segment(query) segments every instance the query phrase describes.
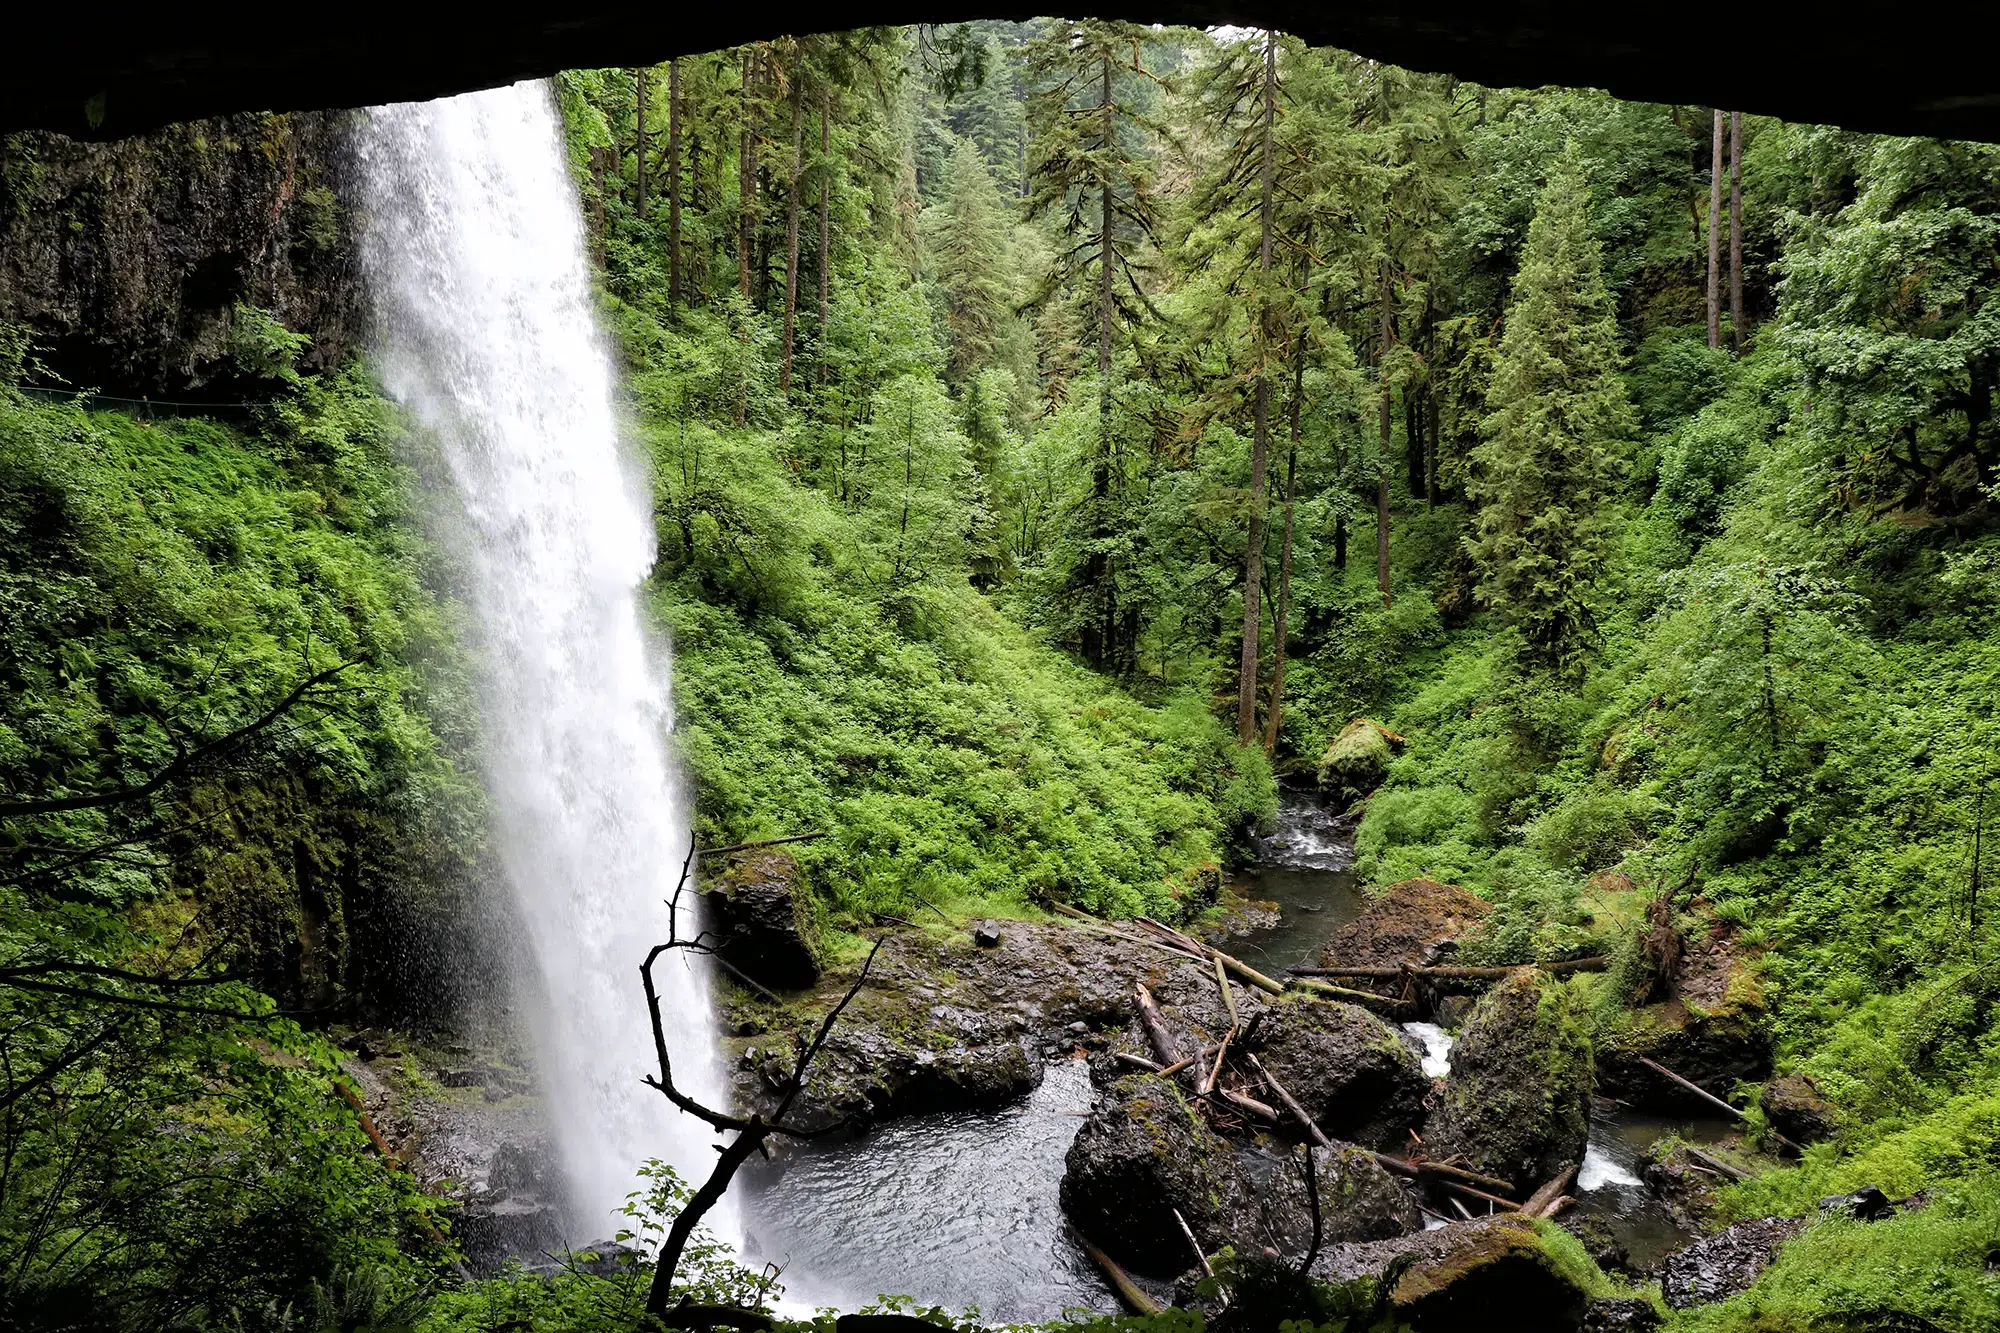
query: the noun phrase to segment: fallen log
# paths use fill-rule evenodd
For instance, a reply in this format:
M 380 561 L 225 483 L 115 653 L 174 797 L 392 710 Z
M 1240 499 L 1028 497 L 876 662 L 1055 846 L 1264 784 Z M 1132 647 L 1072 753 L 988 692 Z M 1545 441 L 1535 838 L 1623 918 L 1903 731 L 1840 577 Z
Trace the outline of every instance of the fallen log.
M 714 1304 L 691 1304 L 684 1301 L 666 1312 L 660 1321 L 665 1328 L 697 1333 L 719 1327 L 741 1330 L 769 1330 L 775 1321 L 769 1313 L 756 1309 Z
M 1211 1262 L 1200 1245 L 1179 1209 L 1175 1207 L 1172 1211 L 1178 1225 L 1189 1245 L 1205 1275 L 1211 1277 L 1215 1275 Z
M 1274 1125 L 1280 1123 L 1282 1118 L 1275 1109 L 1244 1094 L 1225 1088 L 1218 1088 L 1214 1095 L 1233 1106 L 1267 1123 Z
M 1068 1226 L 1069 1233 L 1077 1244 L 1099 1268 L 1122 1301 L 1137 1315 L 1150 1315 L 1159 1313 L 1162 1307 L 1139 1288 L 1116 1262 L 1072 1224 Z
M 1334 967 L 1290 966 L 1286 970 L 1289 975 L 1303 977 L 1342 977 L 1389 980 L 1413 977 L 1424 979 L 1503 979 L 1517 972 L 1538 969 L 1557 974 L 1604 971 L 1608 964 L 1607 958 L 1602 956 L 1561 962 L 1484 967 L 1465 966 L 1397 967 L 1375 966 Z
M 1266 1069 L 1253 1052 L 1247 1056 L 1248 1064 L 1271 1089 L 1285 1107 L 1299 1122 L 1318 1146 L 1333 1148 L 1333 1142 L 1320 1128 L 1299 1102 Z
M 1150 918 L 1140 917 L 1139 921 L 1182 946 L 1199 951 L 1201 956 L 1212 957 L 1231 973 L 1247 983 L 1272 995 L 1282 994 L 1284 988 L 1281 984 L 1216 947 L 1194 939 Z
M 1684 1144 L 1683 1149 L 1690 1159 L 1734 1180 L 1743 1181 L 1754 1178 L 1752 1173 L 1725 1161 L 1694 1146 Z
M 1145 1032 L 1164 1073 L 1181 1070 L 1189 1062 L 1182 1058 L 1180 1046 L 1144 982 L 1135 982 L 1135 997 L 1142 1028 Z
M 1401 999 L 1334 985 L 1312 978 L 1298 977 L 1291 982 L 1295 988 L 1354 1003 L 1387 1006 L 1394 1010 L 1407 1007 Z
M 1519 1213 L 1524 1211 L 1523 1205 L 1450 1178 L 1440 1178 L 1438 1183 L 1445 1189 L 1483 1201 L 1505 1211 Z
M 813 840 L 826 836 L 823 831 L 808 833 L 755 841 L 743 842 L 719 847 L 696 850 L 695 855 L 700 858 Z
M 1679 1087 L 1727 1114 L 1746 1123 L 1752 1123 L 1752 1117 L 1744 1111 L 1648 1057 L 1636 1056 L 1637 1061 Z M 1769 1131 L 1775 1141 L 1796 1153 L 1800 1151 L 1797 1145 L 1773 1128 Z
M 1232 1031 L 1240 1026 L 1240 1019 L 1237 1005 L 1232 988 L 1229 983 L 1221 960 L 1217 958 L 1212 960 L 1216 980 L 1228 1014 Z
M 1576 1204 L 1576 1198 L 1566 1194 L 1554 1200 L 1543 1209 L 1539 1216 L 1544 1219 L 1552 1220 L 1568 1209 Z
M 1563 1195 L 1575 1178 L 1579 1168 L 1573 1164 L 1536 1190 L 1522 1205 L 1522 1212 L 1528 1217 L 1539 1217 L 1552 1215 L 1546 1211 Z
M 1236 1034 L 1233 1026 L 1217 1045 L 1214 1062 L 1198 1086 L 1198 1093 L 1205 1096 L 1213 1093 L 1221 1073 L 1231 1039 Z
M 1402 1159 L 1383 1154 L 1375 1154 L 1386 1164 L 1392 1162 L 1399 1165 L 1390 1169 L 1409 1168 L 1408 1173 L 1417 1176 L 1432 1175 L 1512 1193 L 1515 1187 L 1512 1182 L 1472 1171 L 1446 1163 L 1423 1159 Z

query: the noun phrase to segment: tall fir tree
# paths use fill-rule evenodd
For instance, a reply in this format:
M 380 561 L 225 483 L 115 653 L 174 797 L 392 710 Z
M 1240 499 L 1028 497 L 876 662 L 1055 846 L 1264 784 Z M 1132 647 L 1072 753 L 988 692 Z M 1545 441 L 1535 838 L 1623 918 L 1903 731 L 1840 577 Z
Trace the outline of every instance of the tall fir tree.
M 969 140 L 960 140 L 944 166 L 944 202 L 926 211 L 926 251 L 944 303 L 949 342 L 948 378 L 959 386 L 998 360 L 1002 341 L 1013 318 L 1006 208 L 978 146 Z
M 1481 444 L 1474 450 L 1471 496 L 1481 506 L 1469 548 L 1482 570 L 1480 597 L 1520 636 L 1524 658 L 1532 665 L 1557 671 L 1571 666 L 1595 635 L 1591 593 L 1604 565 L 1612 528 L 1610 499 L 1635 422 L 1620 369 L 1621 355 L 1615 305 L 1604 281 L 1600 245 L 1592 230 L 1588 189 L 1573 147 L 1554 168 L 1538 203 L 1516 277 L 1488 397 Z

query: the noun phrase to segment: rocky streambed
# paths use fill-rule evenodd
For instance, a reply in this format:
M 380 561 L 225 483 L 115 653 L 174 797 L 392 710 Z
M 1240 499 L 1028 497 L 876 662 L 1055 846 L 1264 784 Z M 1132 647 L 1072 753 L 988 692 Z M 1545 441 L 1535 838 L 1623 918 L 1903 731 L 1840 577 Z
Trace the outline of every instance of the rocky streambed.
M 1415 977 L 1342 979 L 1347 995 L 1264 989 L 1133 923 L 1002 920 L 895 929 L 818 1061 L 792 1118 L 832 1133 L 747 1168 L 736 1189 L 747 1257 L 777 1264 L 793 1301 L 853 1307 L 885 1292 L 1019 1322 L 1118 1304 L 1080 1238 L 1102 1249 L 1158 1300 L 1189 1299 L 1203 1260 L 1223 1251 L 1298 1264 L 1319 1238 L 1313 1271 L 1329 1279 L 1393 1273 L 1397 1309 L 1418 1329 L 1491 1328 L 1493 1301 L 1534 1313 L 1529 1328 L 1644 1327 L 1652 1306 L 1609 1303 L 1619 1281 L 1647 1282 L 1701 1231 L 1724 1173 L 1759 1167 L 1729 1124 L 1643 1070 L 1664 1059 L 1718 1091 L 1760 1068 L 1761 997 L 1748 970 L 1720 938 L 1691 948 L 1680 984 L 1607 1031 L 1577 985 L 1532 969 L 1472 988 Z M 469 1051 L 404 1055 L 371 1048 L 363 1033 L 350 1069 L 415 1170 L 463 1199 L 458 1231 L 484 1270 L 511 1254 L 535 1262 L 596 1237 L 566 1236 L 527 1069 Z M 1300 962 L 1354 968 L 1437 968 L 1480 926 L 1487 904 L 1452 886 L 1417 880 L 1365 899 L 1348 873 L 1345 824 L 1297 800 L 1206 938 L 1268 975 Z M 723 986 L 724 1056 L 741 1107 L 767 1110 L 798 1048 L 852 978 L 851 964 L 781 996 L 750 985 Z M 773 956 L 808 981 L 811 923 L 786 897 L 782 862 L 761 859 L 749 877 L 759 921 L 735 927 L 742 968 Z M 1692 1293 L 1740 1289 L 1776 1249 L 1744 1241 L 1679 1285 Z M 1561 1227 L 1505 1208 L 1550 1182 Z M 1773 1105 L 1812 1102 L 1810 1091 L 1773 1086 Z M 1319 1136 L 1309 1184 L 1303 1147 Z

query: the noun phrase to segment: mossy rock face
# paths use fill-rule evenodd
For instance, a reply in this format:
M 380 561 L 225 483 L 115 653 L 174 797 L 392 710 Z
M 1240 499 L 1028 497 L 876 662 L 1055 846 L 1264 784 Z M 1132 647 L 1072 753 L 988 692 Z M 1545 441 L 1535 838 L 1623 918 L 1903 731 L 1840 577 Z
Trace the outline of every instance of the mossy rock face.
M 1455 1047 L 1443 1103 L 1426 1138 L 1435 1157 L 1461 1156 L 1475 1170 L 1509 1179 L 1520 1189 L 1531 1189 L 1582 1159 L 1587 1137 L 1594 1064 L 1587 1007 L 1571 987 L 1540 971 L 1523 971 L 1496 986 L 1475 1006 Z
M 1839 1110 L 1821 1094 L 1808 1077 L 1792 1074 L 1772 1079 L 1763 1086 L 1760 1103 L 1772 1125 L 1794 1142 L 1804 1144 L 1831 1138 L 1840 1130 L 1841 1118 Z
M 1640 1057 L 1653 1060 L 1721 1097 L 1737 1082 L 1759 1082 L 1771 1072 L 1771 1051 L 1765 995 L 1754 967 L 1724 935 L 1712 935 L 1687 951 L 1669 999 L 1632 1010 L 1621 1024 L 1599 1035 L 1598 1080 L 1601 1091 L 1638 1107 L 1672 1113 L 1705 1113 L 1713 1109 L 1645 1067 Z
M 1346 1143 L 1315 1151 L 1314 1160 L 1323 1243 L 1385 1240 L 1421 1231 L 1424 1222 L 1411 1193 L 1367 1151 Z M 1312 1239 L 1311 1205 L 1298 1172 L 1275 1170 L 1265 1188 L 1264 1218 L 1288 1255 L 1306 1254 Z
M 1406 1129 L 1420 1123 L 1429 1080 L 1423 1075 L 1419 1056 L 1402 1034 L 1377 1016 L 1357 1006 L 1291 994 L 1272 1005 L 1259 1026 L 1257 1037 L 1260 1058 L 1273 1076 L 1298 1100 L 1326 1134 L 1372 1147 L 1398 1146 Z
M 1173 1215 L 1177 1209 L 1209 1253 L 1228 1245 L 1254 1244 L 1258 1233 L 1255 1204 L 1232 1149 L 1218 1138 L 1170 1082 L 1147 1075 L 1121 1078 L 1101 1094 L 1069 1150 L 1059 1194 L 1063 1208 L 1078 1228 L 1115 1258 L 1142 1273 L 1171 1277 L 1196 1263 Z
M 1318 766 L 1319 785 L 1324 793 L 1338 801 L 1348 804 L 1373 791 L 1385 778 L 1393 753 L 1393 741 L 1399 740 L 1373 720 L 1354 719 L 1341 730 L 1325 751 Z
M 708 914 L 707 927 L 722 939 L 718 951 L 724 960 L 767 987 L 783 990 L 803 989 L 817 983 L 823 966 L 816 906 L 793 857 L 781 851 L 769 850 L 741 857 L 701 893 Z
M 1395 1319 L 1418 1333 L 1574 1333 L 1582 1327 L 1592 1296 L 1586 1284 L 1607 1285 L 1586 1260 L 1564 1261 L 1534 1223 L 1512 1216 L 1497 1216 L 1376 1243 L 1331 1245 L 1313 1269 L 1316 1278 L 1338 1281 L 1395 1276 L 1388 1296 Z

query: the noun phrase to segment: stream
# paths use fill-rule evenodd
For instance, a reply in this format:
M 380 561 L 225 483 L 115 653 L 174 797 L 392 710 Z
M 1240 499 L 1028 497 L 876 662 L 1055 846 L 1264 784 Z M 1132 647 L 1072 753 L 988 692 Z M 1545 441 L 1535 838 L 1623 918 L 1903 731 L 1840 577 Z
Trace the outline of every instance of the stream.
M 1092 1087 L 1083 1061 L 1052 1063 L 1037 1091 L 1017 1105 L 994 1111 L 953 1113 L 890 1122 L 853 1141 L 802 1144 L 744 1176 L 747 1256 L 780 1265 L 788 1306 L 857 1308 L 884 1292 L 908 1293 L 922 1306 L 977 1307 L 988 1321 L 1039 1322 L 1080 1307 L 1111 1314 L 1119 1307 L 1091 1264 L 1066 1235 L 1058 1194 L 1066 1153 L 1092 1103 Z M 1328 814 L 1309 793 L 1286 793 L 1272 835 L 1257 840 L 1258 863 L 1237 877 L 1237 889 L 1249 898 L 1278 903 L 1279 922 L 1232 938 L 1229 950 L 1268 973 L 1315 960 L 1326 942 L 1366 905 L 1352 868 L 1352 820 Z M 1671 1131 L 1698 1143 L 1713 1142 L 1731 1127 L 1720 1121 L 1670 1120 L 1599 1102 L 1577 1188 L 1574 1217 L 1596 1217 L 1637 1264 L 1650 1264 L 1686 1240 L 1640 1180 L 1640 1158 L 1651 1141 Z M 1425 1074 L 1441 1078 L 1448 1070 L 1452 1036 L 1434 1022 L 1402 1025 L 1421 1052 Z

